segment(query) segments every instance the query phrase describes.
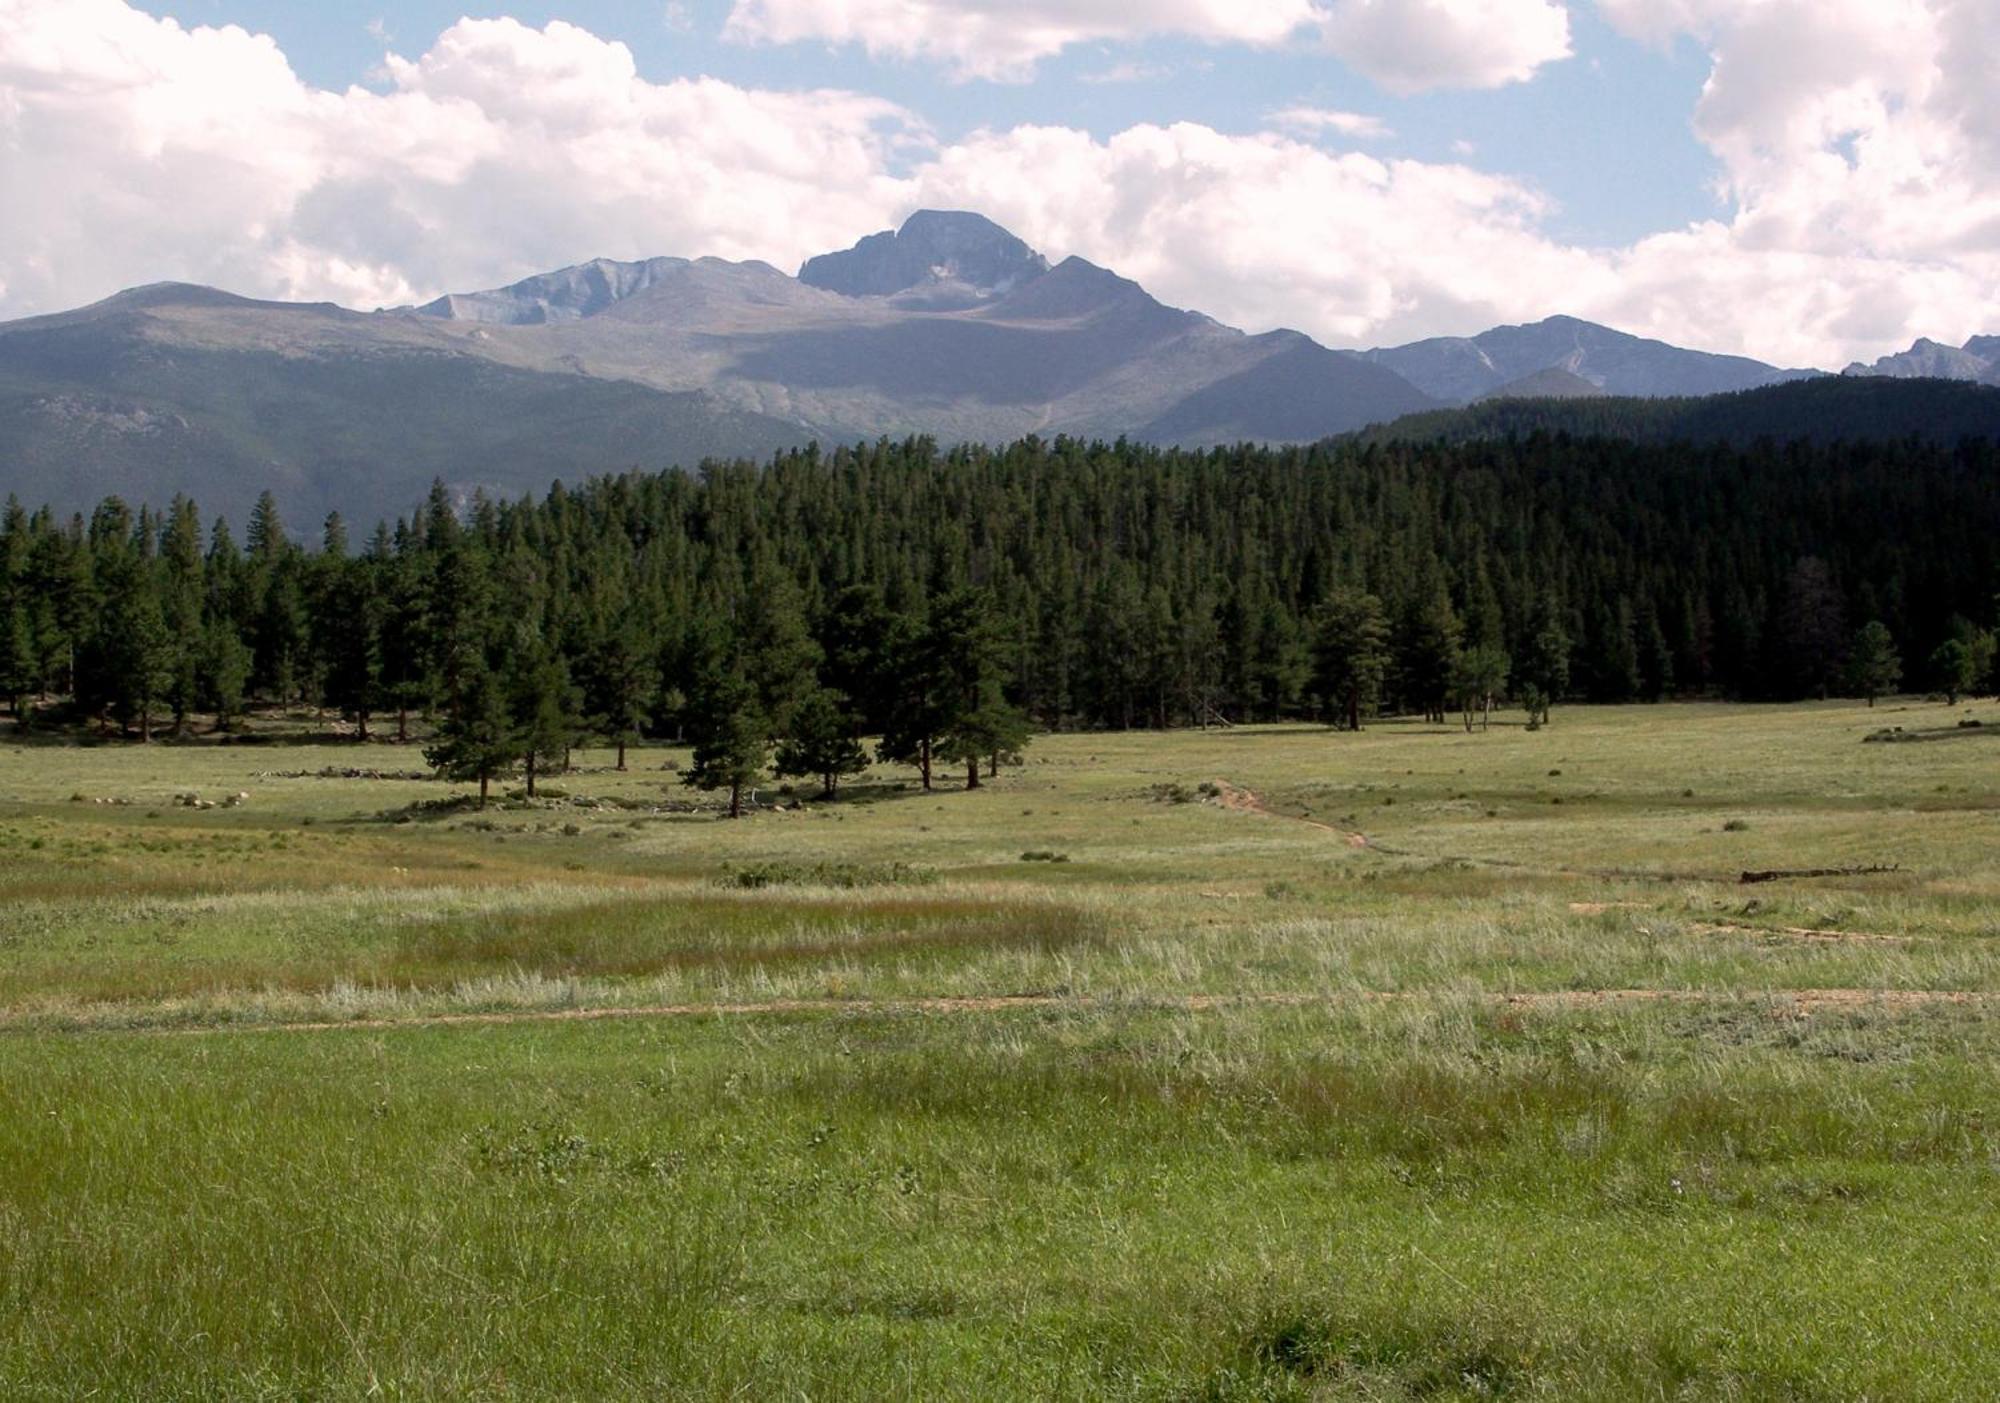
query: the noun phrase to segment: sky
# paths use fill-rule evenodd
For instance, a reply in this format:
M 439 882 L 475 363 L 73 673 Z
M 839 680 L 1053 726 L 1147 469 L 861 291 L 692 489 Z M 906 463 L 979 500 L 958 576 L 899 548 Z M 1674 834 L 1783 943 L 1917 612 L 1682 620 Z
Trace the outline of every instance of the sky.
M 411 0 L 0 0 L 0 319 L 66 309 L 145 282 L 185 279 L 261 296 L 372 308 L 500 284 L 593 257 L 714 256 L 796 266 L 925 208 L 978 209 L 1056 259 L 1075 253 L 1137 279 L 1158 297 L 1254 331 L 1292 325 L 1334 346 L 1379 346 L 1567 313 L 1698 348 L 1833 368 L 1910 345 L 2000 331 L 2000 58 L 2000 0 L 838 0 L 593 0 L 484 6 Z

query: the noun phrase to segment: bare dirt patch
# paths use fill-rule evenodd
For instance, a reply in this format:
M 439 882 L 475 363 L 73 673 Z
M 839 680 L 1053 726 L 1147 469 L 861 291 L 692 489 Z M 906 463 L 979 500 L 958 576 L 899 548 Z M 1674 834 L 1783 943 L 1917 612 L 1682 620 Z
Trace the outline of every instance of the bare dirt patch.
M 1212 781 L 1215 792 L 1215 802 L 1224 809 L 1286 820 L 1339 836 L 1352 848 L 1363 849 L 1370 847 L 1370 840 L 1362 833 L 1349 831 L 1306 817 L 1281 814 L 1271 810 L 1258 793 L 1223 780 Z

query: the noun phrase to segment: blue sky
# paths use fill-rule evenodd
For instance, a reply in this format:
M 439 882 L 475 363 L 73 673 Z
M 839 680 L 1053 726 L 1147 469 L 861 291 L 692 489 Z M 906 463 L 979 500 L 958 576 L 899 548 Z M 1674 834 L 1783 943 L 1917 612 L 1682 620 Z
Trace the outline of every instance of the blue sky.
M 260 294 L 375 307 L 493 285 L 595 256 L 712 255 L 786 267 L 932 206 L 979 209 L 1054 257 L 1077 254 L 1136 278 L 1162 299 L 1254 331 L 1292 325 L 1334 346 L 1385 344 L 1568 313 L 1690 346 L 1834 368 L 1931 337 L 1950 342 L 2000 330 L 2000 109 L 1991 98 L 2000 24 L 1997 0 L 932 0 L 500 0 L 474 8 L 438 0 L 0 0 L 0 318 L 59 310 L 140 282 L 179 278 Z

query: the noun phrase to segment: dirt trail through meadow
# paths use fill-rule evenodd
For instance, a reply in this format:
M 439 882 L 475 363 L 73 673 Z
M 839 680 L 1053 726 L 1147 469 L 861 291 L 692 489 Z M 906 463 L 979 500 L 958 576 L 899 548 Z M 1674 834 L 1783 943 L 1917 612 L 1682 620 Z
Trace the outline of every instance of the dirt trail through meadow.
M 1366 848 L 1370 846 L 1369 839 L 1363 833 L 1347 831 L 1309 818 L 1279 814 L 1271 810 L 1255 792 L 1223 780 L 1215 780 L 1213 784 L 1217 794 L 1216 801 L 1220 807 L 1235 812 L 1244 812 L 1288 820 L 1339 836 L 1351 847 Z
M 1345 990 L 1321 993 L 1207 994 L 1153 998 L 1044 994 L 921 997 L 902 999 L 779 999 L 745 1002 L 482 1012 L 326 1021 L 223 1024 L 194 1027 L 77 1029 L 175 1036 L 203 1036 L 223 1033 L 300 1034 L 345 1031 L 380 1031 L 550 1023 L 797 1015 L 942 1016 L 1031 1010 L 1165 1012 L 1204 1012 L 1236 1008 L 1337 1007 L 1344 1004 L 1414 1004 L 1468 997 L 1450 992 Z M 1941 1006 L 1988 1006 L 2000 1001 L 2000 992 L 1842 988 L 1761 991 L 1633 989 L 1483 992 L 1469 998 L 1496 1009 L 1580 1011 L 1628 1006 L 1746 1004 L 1765 1006 L 1774 1018 L 1803 1017 L 1825 1010 L 1902 1010 Z

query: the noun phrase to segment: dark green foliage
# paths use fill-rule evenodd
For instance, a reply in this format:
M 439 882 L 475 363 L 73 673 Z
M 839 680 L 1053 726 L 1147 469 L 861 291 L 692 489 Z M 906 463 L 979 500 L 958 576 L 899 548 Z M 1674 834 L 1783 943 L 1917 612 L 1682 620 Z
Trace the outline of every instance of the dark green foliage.
M 28 713 L 30 696 L 38 689 L 40 662 L 29 612 L 23 605 L 16 603 L 7 609 L 4 635 L 0 635 L 0 689 L 17 719 L 24 719 Z
M 530 639 L 517 646 L 510 660 L 508 701 L 513 741 L 523 767 L 528 797 L 536 797 L 538 775 L 567 768 L 569 753 L 584 731 L 579 690 L 572 685 L 566 664 L 538 640 Z
M 1324 709 L 1344 722 L 1348 730 L 1360 730 L 1364 713 L 1377 707 L 1392 658 L 1389 623 L 1381 602 L 1376 596 L 1352 587 L 1335 590 L 1316 614 L 1312 657 L 1313 685 Z
M 521 751 L 500 679 L 483 668 L 469 673 L 457 708 L 445 718 L 433 743 L 425 748 L 425 758 L 447 778 L 479 783 L 479 807 L 485 807 L 492 779 L 508 772 Z
M 996 680 L 988 680 L 979 687 L 976 703 L 957 711 L 939 737 L 936 752 L 939 759 L 966 765 L 967 789 L 980 787 L 980 765 L 985 762 L 994 776 L 1003 762 L 1017 759 L 1033 731 L 1027 714 L 1006 702 Z
M 707 791 L 728 790 L 731 819 L 742 815 L 744 791 L 763 775 L 770 751 L 770 726 L 751 680 L 728 668 L 715 670 L 699 681 L 689 702 L 687 724 L 694 747 L 691 767 L 682 775 L 688 784 Z
M 834 798 L 841 778 L 864 772 L 869 764 L 867 753 L 856 736 L 858 722 L 839 693 L 823 686 L 809 693 L 795 710 L 790 725 L 775 754 L 774 769 L 779 776 L 817 778 L 821 783 L 824 798 Z
M 1977 659 L 1972 648 L 1963 638 L 1953 637 L 1945 640 L 1930 656 L 1930 670 L 1934 685 L 1945 694 L 1948 704 L 1956 705 L 1960 696 L 1971 691 L 1977 678 Z
M 191 502 L 154 517 L 110 498 L 86 521 L 10 506 L 0 519 L 0 605 L 9 675 L 90 720 L 148 730 L 154 709 L 217 711 L 226 725 L 253 702 L 331 705 L 361 723 L 393 710 L 401 738 L 415 718 L 455 719 L 475 677 L 514 668 L 515 639 L 533 637 L 582 689 L 591 729 L 618 744 L 693 731 L 699 678 L 728 671 L 743 681 L 768 743 L 798 738 L 803 707 L 824 687 L 843 693 L 853 736 L 880 736 L 880 754 L 932 780 L 941 746 L 993 762 L 1032 719 L 1038 729 L 1189 725 L 1406 711 L 1441 719 L 1467 696 L 1524 703 L 1537 725 L 1566 697 L 1619 701 L 1694 693 L 1777 699 L 1816 695 L 1848 680 L 1849 619 L 1876 619 L 1918 660 L 1955 636 L 1968 654 L 1959 691 L 1992 685 L 1990 625 L 2000 578 L 2000 450 L 1983 440 L 1941 449 L 1914 440 L 1736 449 L 1538 436 L 1498 442 L 1181 452 L 1062 439 L 943 451 L 924 438 L 595 481 L 530 502 L 461 501 L 441 486 L 408 518 L 376 529 L 357 553 L 338 519 L 309 551 L 287 537 L 275 499 L 259 504 L 242 551 L 221 521 L 201 554 Z
M 1871 620 L 1858 631 L 1848 652 L 1848 674 L 1850 685 L 1855 691 L 1866 697 L 1871 707 L 1878 696 L 1892 691 L 1901 681 L 1902 663 L 1888 628 L 1878 620 Z
M 1374 444 L 1497 441 L 1547 435 L 1617 439 L 1648 443 L 1717 443 L 1749 448 L 1762 441 L 1825 444 L 1862 441 L 1893 442 L 1918 438 L 1947 448 L 1965 438 L 2000 438 L 2000 389 L 1963 382 L 1830 376 L 1728 394 L 1683 398 L 1505 398 L 1482 402 L 1464 409 L 1425 412 L 1365 431 L 1360 438 Z

